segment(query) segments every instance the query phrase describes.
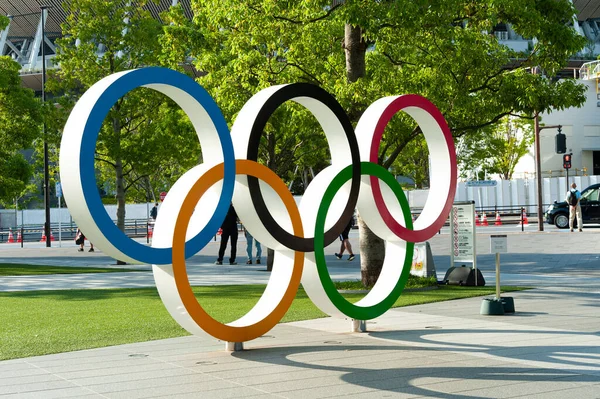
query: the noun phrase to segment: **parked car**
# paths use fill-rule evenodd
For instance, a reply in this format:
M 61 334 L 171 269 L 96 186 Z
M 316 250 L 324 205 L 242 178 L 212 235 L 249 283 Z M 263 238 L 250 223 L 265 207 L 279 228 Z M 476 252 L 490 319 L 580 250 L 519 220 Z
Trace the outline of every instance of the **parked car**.
M 582 213 L 583 223 L 600 223 L 600 184 L 595 184 L 588 187 L 581 192 L 581 198 L 580 202 Z M 547 223 L 552 224 L 559 228 L 563 229 L 569 227 L 569 207 L 566 201 L 556 201 L 551 205 L 550 205 L 545 213 L 544 218 Z M 575 224 L 577 223 L 575 218 Z

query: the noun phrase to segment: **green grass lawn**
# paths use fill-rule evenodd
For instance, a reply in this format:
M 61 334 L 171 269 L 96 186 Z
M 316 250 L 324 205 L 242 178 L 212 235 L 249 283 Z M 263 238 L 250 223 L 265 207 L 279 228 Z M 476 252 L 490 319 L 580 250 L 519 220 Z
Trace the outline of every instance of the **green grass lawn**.
M 81 267 L 55 266 L 24 264 L 0 263 L 0 276 L 11 276 L 34 275 L 65 274 L 96 273 L 125 272 L 140 271 L 135 269 L 111 268 Z
M 436 277 L 434 276 L 428 278 L 409 275 L 405 287 L 407 289 L 428 287 L 439 286 Z M 335 288 L 339 290 L 365 290 L 365 288 L 362 284 L 360 280 L 352 280 L 348 281 L 334 281 Z
M 63 352 L 128 343 L 153 340 L 188 335 L 170 316 L 164 307 L 155 288 L 138 289 L 116 289 L 4 292 L 0 293 L 0 360 Z M 202 306 L 214 317 L 223 322 L 229 322 L 245 314 L 256 302 L 262 293 L 265 285 L 247 285 L 243 286 L 227 286 L 195 287 L 194 291 Z M 441 286 L 436 290 L 404 293 L 393 307 L 404 306 L 491 294 L 495 292 L 495 287 L 469 287 Z M 311 319 L 325 316 L 310 300 L 301 288 L 282 322 Z M 355 302 L 364 296 L 359 294 L 345 294 L 346 299 Z M 502 287 L 508 291 L 520 288 Z

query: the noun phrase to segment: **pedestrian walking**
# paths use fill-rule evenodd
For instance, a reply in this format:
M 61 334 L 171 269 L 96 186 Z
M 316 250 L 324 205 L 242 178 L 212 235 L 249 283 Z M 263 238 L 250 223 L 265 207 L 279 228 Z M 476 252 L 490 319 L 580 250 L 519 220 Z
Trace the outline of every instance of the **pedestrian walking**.
M 573 232 L 573 225 L 575 217 L 577 217 L 577 223 L 578 229 L 581 233 L 583 227 L 581 206 L 580 205 L 581 194 L 577 188 L 576 182 L 571 184 L 571 189 L 567 192 L 566 201 L 569 205 L 569 227 L 571 232 Z
M 75 239 L 75 243 L 81 247 L 78 250 L 78 252 L 83 252 L 84 250 L 84 245 L 86 237 L 85 236 L 82 231 L 78 228 L 77 229 Z M 90 241 L 90 248 L 87 252 L 94 252 L 94 247 L 92 243 Z
M 341 260 L 345 249 L 349 254 L 348 261 L 352 261 L 355 257 L 352 250 L 352 247 L 349 241 L 349 233 L 351 229 L 354 225 L 354 217 L 352 217 L 348 224 L 344 229 L 340 235 L 341 244 L 339 253 L 335 253 L 336 258 Z
M 232 204 L 230 207 L 224 220 L 221 227 L 222 231 L 221 238 L 221 242 L 218 254 L 218 258 L 215 264 L 222 265 L 224 255 L 229 239 L 231 239 L 231 251 L 229 261 L 229 265 L 237 265 L 236 258 L 238 232 L 237 225 L 238 217 Z
M 247 243 L 246 250 L 248 259 L 246 264 L 252 264 L 253 262 L 252 252 L 253 246 L 253 242 L 256 249 L 256 264 L 261 264 L 261 259 L 262 251 L 260 242 L 258 240 L 254 239 L 250 232 L 249 233 L 244 225 L 244 234 L 246 238 Z
M 151 208 L 150 215 L 154 222 L 156 220 L 158 211 L 158 203 L 157 201 L 152 209 Z

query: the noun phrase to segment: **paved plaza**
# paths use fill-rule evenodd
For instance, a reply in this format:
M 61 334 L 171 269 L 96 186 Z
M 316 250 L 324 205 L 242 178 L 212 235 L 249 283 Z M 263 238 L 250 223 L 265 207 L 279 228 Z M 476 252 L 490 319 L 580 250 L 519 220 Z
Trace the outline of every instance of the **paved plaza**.
M 480 316 L 479 311 L 482 299 L 474 298 L 394 309 L 367 324 L 367 333 L 350 333 L 350 321 L 330 318 L 280 324 L 263 337 L 244 344 L 246 351 L 230 353 L 224 351 L 224 343 L 209 337 L 185 337 L 0 362 L 0 398 L 42 398 L 75 397 L 117 398 L 156 397 L 224 398 L 237 397 L 316 398 L 327 397 L 380 398 L 434 397 L 439 398 L 600 398 L 600 228 L 586 227 L 583 233 L 570 233 L 547 226 L 549 232 L 537 233 L 533 229 L 521 234 L 514 226 L 508 234 L 509 253 L 501 256 L 503 284 L 520 284 L 537 288 L 512 294 L 515 300 L 516 314 L 503 316 Z M 22 277 L 0 277 L 0 290 L 93 288 L 153 286 L 150 268 L 143 264 L 135 279 L 125 273 Z M 212 243 L 188 263 L 193 284 L 229 284 L 266 282 L 269 275 L 262 265 L 245 265 L 244 241 L 238 247 L 238 266 L 213 266 L 218 243 Z M 0 262 L 116 267 L 115 262 L 100 251 L 93 253 L 77 253 L 74 244 L 63 242 L 63 248 L 46 249 L 35 243 L 24 249 L 8 245 L 0 247 Z M 333 254 L 338 248 L 337 242 L 326 249 L 329 268 L 334 278 L 350 279 L 359 277 L 359 258 L 351 262 L 335 259 Z M 494 284 L 494 255 L 489 253 L 489 230 L 480 229 L 478 236 L 478 265 L 490 286 Z M 440 280 L 449 266 L 450 237 L 444 231 L 430 241 Z M 351 242 L 358 248 L 357 233 L 352 231 Z

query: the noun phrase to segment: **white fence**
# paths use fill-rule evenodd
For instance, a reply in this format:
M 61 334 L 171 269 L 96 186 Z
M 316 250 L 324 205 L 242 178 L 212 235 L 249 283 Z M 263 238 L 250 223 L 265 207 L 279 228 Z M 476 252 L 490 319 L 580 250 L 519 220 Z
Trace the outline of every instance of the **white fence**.
M 14 209 L 4 209 L 0 211 L 0 228 L 6 228 L 24 225 L 38 225 L 43 226 L 45 219 L 45 213 L 44 209 L 19 210 L 16 213 Z M 154 203 L 146 204 L 126 204 L 126 219 L 147 219 Z M 60 222 L 66 225 L 72 222 L 71 216 L 69 210 L 65 208 L 51 208 L 50 213 L 51 224 Z M 117 205 L 105 205 L 105 209 L 112 220 L 117 220 L 116 214 Z
M 467 187 L 466 182 L 459 182 L 454 201 L 475 201 L 476 208 L 495 208 L 504 209 L 524 207 L 528 213 L 535 213 L 537 209 L 537 185 L 535 179 L 517 179 L 509 181 L 498 181 L 496 186 L 490 187 Z M 543 178 L 542 185 L 542 200 L 544 207 L 556 201 L 563 201 L 568 191 L 566 177 L 555 177 L 553 178 Z M 408 197 L 411 208 L 422 208 L 427 200 L 428 190 L 414 190 L 408 192 Z M 575 182 L 581 191 L 590 185 L 600 183 L 600 176 L 578 176 L 569 178 L 569 185 Z

